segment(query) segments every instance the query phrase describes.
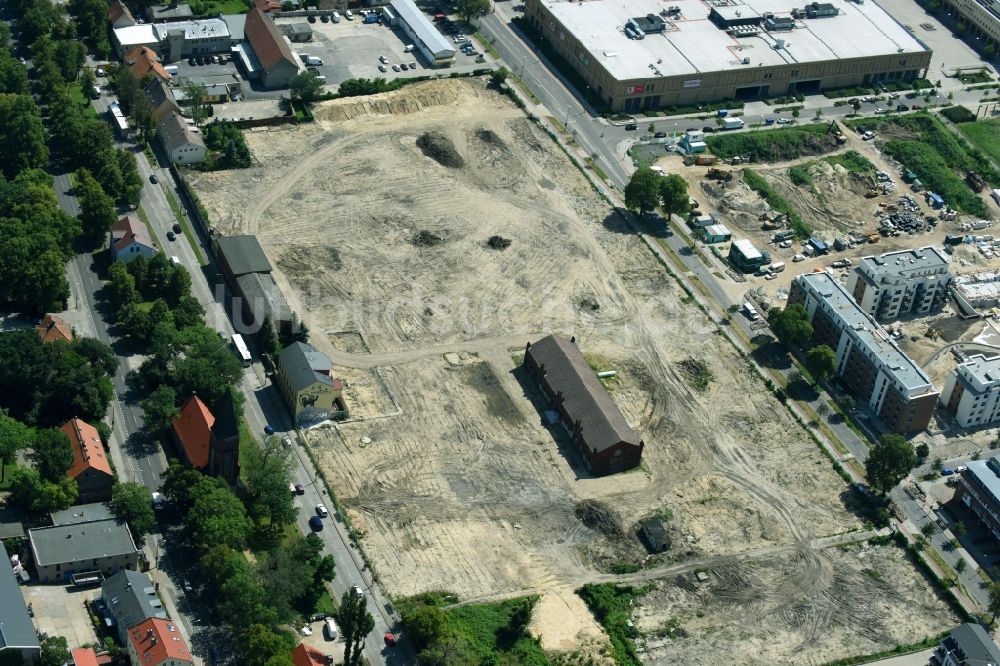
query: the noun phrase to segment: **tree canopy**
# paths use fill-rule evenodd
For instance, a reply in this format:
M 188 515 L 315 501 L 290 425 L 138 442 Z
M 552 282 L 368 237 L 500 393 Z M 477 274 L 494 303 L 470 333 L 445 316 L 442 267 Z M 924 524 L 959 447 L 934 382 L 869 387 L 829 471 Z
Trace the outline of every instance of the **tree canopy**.
M 916 463 L 917 457 L 912 443 L 901 436 L 896 434 L 884 434 L 870 450 L 865 465 L 869 485 L 875 490 L 881 494 L 887 493 L 909 474 Z
M 660 201 L 660 189 L 662 176 L 648 167 L 640 167 L 632 175 L 624 190 L 624 197 L 625 205 L 631 210 L 637 210 L 643 214 L 650 211 L 655 210 Z
M 139 539 L 154 530 L 156 522 L 150 494 L 147 488 L 141 484 L 129 482 L 115 484 L 112 491 L 111 507 L 116 517 L 128 523 L 134 536 Z
M 491 0 L 457 0 L 455 6 L 457 12 L 468 22 L 472 20 L 483 16 L 490 12 L 491 8 Z
M 293 99 L 298 99 L 307 104 L 314 102 L 319 96 L 323 89 L 323 83 L 314 73 L 307 71 L 302 71 L 290 80 L 289 86 Z
M 809 340 L 813 334 L 813 328 L 809 320 L 808 313 L 802 305 L 794 304 L 781 308 L 772 308 L 768 314 L 768 322 L 772 330 L 783 343 L 800 346 Z
M 73 462 L 73 455 L 71 443 L 67 435 L 60 429 L 53 428 L 36 431 L 31 443 L 32 451 L 30 458 L 41 478 L 45 480 L 58 483 L 66 474 Z
M 249 446 L 241 450 L 241 478 L 249 495 L 248 504 L 251 515 L 260 523 L 266 523 L 277 538 L 282 533 L 284 526 L 293 522 L 297 515 L 292 496 L 288 491 L 291 466 L 291 449 L 284 446 L 277 437 L 268 437 L 262 446 Z
M 342 595 L 340 606 L 337 610 L 335 617 L 344 638 L 344 666 L 360 666 L 363 662 L 363 648 L 365 640 L 374 627 L 374 618 L 367 610 L 366 597 L 363 593 L 358 595 L 354 589 L 349 589 Z
M 672 215 L 685 216 L 690 209 L 690 200 L 687 183 L 679 174 L 670 174 L 660 179 L 659 191 L 662 207 L 668 218 Z
M 806 364 L 810 371 L 816 379 L 821 381 L 831 376 L 834 372 L 836 368 L 836 354 L 833 349 L 826 345 L 818 345 L 810 349 L 806 354 Z

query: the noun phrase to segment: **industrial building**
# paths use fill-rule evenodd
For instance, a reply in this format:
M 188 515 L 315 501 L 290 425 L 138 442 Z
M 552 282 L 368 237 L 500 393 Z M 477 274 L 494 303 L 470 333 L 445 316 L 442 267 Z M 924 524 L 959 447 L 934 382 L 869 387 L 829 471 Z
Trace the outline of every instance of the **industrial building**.
M 898 433 L 907 433 L 923 430 L 927 425 L 939 395 L 925 372 L 900 349 L 888 333 L 854 301 L 849 292 L 826 271 L 798 275 L 792 282 L 787 303 L 804 305 L 814 330 L 813 339 L 814 343 L 827 345 L 836 352 L 836 376 L 880 419 L 887 430 Z
M 965 464 L 966 469 L 961 472 L 955 496 L 977 516 L 984 527 L 989 530 L 995 540 L 1000 542 L 1000 456 L 995 456 L 986 460 L 973 460 Z
M 443 36 L 412 0 L 390 0 L 389 5 L 390 12 L 395 18 L 393 24 L 401 28 L 416 48 L 432 66 L 446 66 L 453 63 L 456 55 L 455 45 Z
M 762 267 L 770 262 L 769 253 L 759 251 L 749 240 L 743 239 L 734 241 L 731 245 L 728 259 L 734 267 L 744 273 L 754 273 Z
M 994 272 L 980 272 L 956 276 L 952 284 L 952 294 L 959 305 L 968 313 L 973 313 L 980 309 L 991 308 L 1000 305 L 1000 273 Z
M 941 0 L 941 10 L 953 15 L 965 25 L 965 34 L 975 39 L 975 43 L 985 52 L 991 45 L 995 53 L 1000 51 L 1000 9 L 990 0 Z
M 847 288 L 863 311 L 880 321 L 891 321 L 908 314 L 924 314 L 941 308 L 946 301 L 952 278 L 949 268 L 949 256 L 934 246 L 863 257 L 848 279 Z
M 195 55 L 226 53 L 230 50 L 231 42 L 229 30 L 225 21 L 219 18 L 204 19 L 154 24 L 154 29 L 160 43 L 158 50 L 165 61 L 172 62 Z
M 704 227 L 702 231 L 704 242 L 710 244 L 730 241 L 732 237 L 730 230 L 723 224 L 713 224 Z
M 982 354 L 969 357 L 965 362 L 959 364 L 948 373 L 942 393 L 941 400 L 948 412 L 954 416 L 958 424 L 963 427 L 976 427 L 992 423 L 1000 418 L 1000 356 L 989 358 Z
M 557 415 L 557 420 L 566 428 L 579 452 L 588 471 L 596 475 L 604 475 L 628 470 L 640 464 L 644 443 L 635 433 L 594 372 L 587 363 L 573 338 L 550 335 L 534 343 L 528 343 L 522 366 L 532 381 L 536 383 L 545 397 L 546 407 Z
M 669 6 L 658 0 L 633 0 L 625 4 L 609 0 L 526 0 L 525 17 L 529 24 L 585 80 L 587 97 L 596 96 L 613 110 L 631 112 L 671 105 L 689 105 L 729 99 L 747 99 L 813 93 L 825 89 L 915 80 L 924 76 L 931 62 L 931 51 L 874 2 L 858 3 L 836 0 L 826 3 L 795 4 L 789 0 L 719 0 L 710 4 L 695 0 L 672 0 Z
M 267 318 L 278 331 L 289 331 L 295 324 L 295 317 L 271 275 L 273 268 L 255 236 L 249 235 L 216 237 L 213 246 L 221 269 L 240 304 L 244 319 L 237 327 L 241 333 L 256 333 Z
M 99 519 L 85 522 L 77 522 L 32 529 L 28 533 L 32 557 L 38 579 L 42 583 L 61 583 L 84 577 L 88 580 L 116 573 L 123 569 L 138 569 L 139 554 L 127 525 L 115 519 Z
M 36 663 L 40 654 L 40 642 L 16 578 L 11 559 L 2 542 L 0 542 L 0 663 L 18 663 L 17 659 L 26 664 Z

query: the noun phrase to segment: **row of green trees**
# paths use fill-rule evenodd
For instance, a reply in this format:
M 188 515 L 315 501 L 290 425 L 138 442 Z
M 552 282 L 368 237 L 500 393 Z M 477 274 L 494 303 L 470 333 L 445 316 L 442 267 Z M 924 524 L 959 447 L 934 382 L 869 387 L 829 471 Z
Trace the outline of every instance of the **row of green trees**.
M 636 210 L 643 214 L 654 210 L 660 205 L 668 218 L 672 215 L 686 215 L 690 209 L 687 182 L 678 174 L 663 175 L 647 167 L 640 167 L 633 174 L 624 191 L 624 201 L 629 210 Z

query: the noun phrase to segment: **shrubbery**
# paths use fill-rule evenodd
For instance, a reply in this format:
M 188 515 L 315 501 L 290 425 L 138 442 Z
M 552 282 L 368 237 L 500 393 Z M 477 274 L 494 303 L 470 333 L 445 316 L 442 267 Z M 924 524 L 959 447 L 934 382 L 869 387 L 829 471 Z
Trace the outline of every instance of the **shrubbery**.
M 789 226 L 795 233 L 797 238 L 808 238 L 812 233 L 811 227 L 803 221 L 797 212 L 792 208 L 791 204 L 772 189 L 765 179 L 747 167 L 743 172 L 743 178 L 749 187 L 762 196 L 771 208 L 788 216 Z
M 808 154 L 805 148 L 810 147 L 809 153 L 823 152 L 817 142 L 828 134 L 827 123 L 814 125 L 806 125 L 784 129 L 774 129 L 723 134 L 706 137 L 706 142 L 714 155 L 722 159 L 740 156 L 748 156 L 755 161 L 774 161 L 792 159 Z M 834 148 L 836 144 L 831 144 L 830 149 Z

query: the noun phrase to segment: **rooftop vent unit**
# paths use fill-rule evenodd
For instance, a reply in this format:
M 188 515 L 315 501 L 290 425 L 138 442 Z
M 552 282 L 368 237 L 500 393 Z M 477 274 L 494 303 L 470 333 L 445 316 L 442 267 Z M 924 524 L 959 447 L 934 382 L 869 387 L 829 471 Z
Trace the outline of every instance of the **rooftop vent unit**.
M 784 39 L 780 39 L 776 39 L 774 46 L 775 51 L 776 50 L 781 50 L 785 48 L 786 47 L 786 43 Z
M 752 37 L 758 35 L 760 31 L 756 26 L 740 26 L 732 28 L 727 32 L 734 37 Z
M 807 17 L 810 18 L 819 18 L 837 16 L 839 13 L 839 9 L 831 3 L 825 3 L 813 2 L 805 6 L 804 10 Z
M 750 63 L 750 58 L 751 57 L 747 56 L 742 59 L 742 64 L 745 65 L 749 65 Z
M 765 19 L 764 24 L 765 29 L 771 32 L 782 31 L 789 31 L 795 28 L 795 20 L 790 17 L 776 17 L 772 16 Z

